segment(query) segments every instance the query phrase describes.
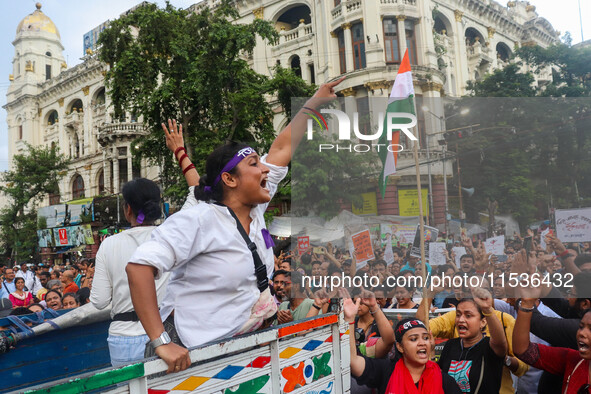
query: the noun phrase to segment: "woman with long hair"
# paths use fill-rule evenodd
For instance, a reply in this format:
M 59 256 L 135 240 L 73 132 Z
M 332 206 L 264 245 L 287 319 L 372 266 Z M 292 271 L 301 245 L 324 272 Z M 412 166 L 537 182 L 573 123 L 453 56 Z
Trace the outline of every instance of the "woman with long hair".
M 196 205 L 173 215 L 153 232 L 152 240 L 142 245 L 130 259 L 127 270 L 134 307 L 151 341 L 152 348 L 169 366 L 168 372 L 185 370 L 191 364 L 186 347 L 191 347 L 256 329 L 275 314 L 276 306 L 268 288 L 268 280 L 274 268 L 273 242 L 265 226 L 264 213 L 281 180 L 285 177 L 292 154 L 304 135 L 308 116 L 303 110 L 295 114 L 291 122 L 274 140 L 268 154 L 261 157 L 251 147 L 241 144 L 227 144 L 217 148 L 208 157 L 205 164 L 206 174 L 201 177 L 195 191 Z M 316 108 L 327 99 L 335 98 L 334 88 L 340 80 L 322 86 L 306 104 L 307 108 Z M 165 272 L 172 272 L 166 298 L 159 312 L 153 282 Z M 181 164 L 185 157 L 184 153 L 179 160 Z
M 152 233 L 156 227 L 154 222 L 161 217 L 161 196 L 159 187 L 152 181 L 144 178 L 138 178 L 126 183 L 122 189 L 124 214 L 132 228 L 108 237 L 101 243 L 95 259 L 95 269 L 90 297 L 90 302 L 98 309 L 103 309 L 112 303 L 111 317 L 113 321 L 110 325 L 108 339 L 109 350 L 112 366 L 124 365 L 143 358 L 145 348 L 148 338 L 132 306 L 128 280 L 125 270 L 126 265 L 132 255 L 139 246 L 150 239 Z M 158 300 L 162 300 L 165 293 L 168 273 L 154 282 L 153 286 Z

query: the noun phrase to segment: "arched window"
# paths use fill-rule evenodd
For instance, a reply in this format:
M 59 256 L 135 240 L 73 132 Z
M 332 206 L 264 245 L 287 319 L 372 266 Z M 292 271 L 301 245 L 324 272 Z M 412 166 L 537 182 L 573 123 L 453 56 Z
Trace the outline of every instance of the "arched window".
M 58 112 L 56 110 L 52 110 L 54 111 L 51 111 L 48 117 L 47 124 L 49 125 L 53 125 L 58 122 L 59 118 Z
M 76 175 L 73 181 L 72 188 L 72 195 L 73 199 L 81 198 L 85 196 L 84 189 L 84 181 L 81 175 Z
M 290 66 L 291 68 L 297 76 L 301 78 L 302 74 L 300 60 L 299 56 L 295 55 L 297 56 L 293 56 L 290 62 Z
M 501 42 L 499 42 L 496 47 L 497 57 L 506 62 L 511 56 L 511 51 L 509 47 L 505 44 Z
M 97 181 L 98 187 L 98 193 L 99 195 L 103 195 L 105 190 L 104 177 L 104 171 L 102 170 L 100 170 L 98 177 L 98 183 Z
M 75 99 L 69 107 L 69 111 L 72 112 L 83 112 L 83 105 L 82 100 L 78 99 Z

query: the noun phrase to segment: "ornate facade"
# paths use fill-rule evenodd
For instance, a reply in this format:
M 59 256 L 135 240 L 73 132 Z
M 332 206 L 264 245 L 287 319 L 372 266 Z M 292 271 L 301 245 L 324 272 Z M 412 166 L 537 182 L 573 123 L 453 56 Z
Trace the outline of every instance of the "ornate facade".
M 14 42 L 15 52 L 6 105 L 9 143 L 9 160 L 11 164 L 13 155 L 24 152 L 26 144 L 35 145 L 58 146 L 61 152 L 72 159 L 72 163 L 59 184 L 60 195 L 50 196 L 49 205 L 78 198 L 117 193 L 122 184 L 136 176 L 143 176 L 153 179 L 157 177 L 158 172 L 132 160 L 132 141 L 145 132 L 143 126 L 131 114 L 121 119 L 114 119 L 108 114 L 109 98 L 105 93 L 104 80 L 105 65 L 100 63 L 89 52 L 81 64 L 68 69 L 62 54 L 63 48 L 58 28 L 41 10 L 39 2 L 35 11 L 23 19 L 18 26 Z
M 408 48 L 413 71 L 416 96 L 418 100 L 436 99 L 443 96 L 460 96 L 466 94 L 466 81 L 480 78 L 490 71 L 504 66 L 516 47 L 535 44 L 546 46 L 558 42 L 558 34 L 547 21 L 536 14 L 535 7 L 524 1 L 509 1 L 505 7 L 492 0 L 292 0 L 235 0 L 241 16 L 237 23 L 250 22 L 256 18 L 272 21 L 280 35 L 279 44 L 271 45 L 260 40 L 248 62 L 260 74 L 269 74 L 276 63 L 293 68 L 306 81 L 317 84 L 344 75 L 348 77 L 338 88 L 355 109 L 370 109 L 370 99 L 388 96 L 402 56 Z M 104 87 L 104 67 L 89 53 L 82 63 L 68 70 L 62 55 L 63 48 L 57 28 L 37 5 L 37 9 L 19 24 L 14 42 L 15 54 L 6 107 L 9 139 L 9 159 L 24 148 L 24 143 L 56 145 L 74 160 L 59 186 L 63 200 L 118 192 L 121 184 L 136 175 L 156 179 L 157 169 L 134 165 L 131 141 L 144 132 L 143 127 L 130 114 L 124 119 L 112 119 L 108 113 L 109 99 Z M 421 157 L 441 158 L 444 153 L 438 143 L 444 126 L 442 105 L 431 107 L 432 116 L 422 111 L 418 114 L 421 137 Z M 441 201 L 443 173 L 442 160 L 431 165 L 435 180 L 433 187 L 435 222 L 442 223 L 445 217 Z M 411 185 L 414 169 L 399 171 L 398 186 Z M 195 12 L 205 5 L 215 6 L 217 0 L 206 0 L 191 7 Z M 410 164 L 410 153 L 401 152 L 399 166 Z M 274 120 L 277 131 L 283 127 L 286 120 L 279 116 Z M 551 73 L 538 75 L 538 83 L 543 84 L 551 78 Z

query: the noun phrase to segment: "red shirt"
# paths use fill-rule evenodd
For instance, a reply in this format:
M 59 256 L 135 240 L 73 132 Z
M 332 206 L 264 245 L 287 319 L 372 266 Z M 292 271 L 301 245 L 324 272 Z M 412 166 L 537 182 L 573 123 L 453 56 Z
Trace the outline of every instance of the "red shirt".
M 70 284 L 66 286 L 64 290 L 64 294 L 69 293 L 76 293 L 79 289 L 75 282 L 71 282 Z
M 534 344 L 532 343 L 526 352 L 519 357 L 523 361 L 535 367 L 556 375 L 563 375 L 562 393 L 569 394 L 576 394 L 580 387 L 589 383 L 589 360 L 584 360 L 579 364 L 582 359 L 577 351 L 569 348 L 553 347 L 540 344 Z M 565 391 L 567 384 L 568 380 L 568 391 Z

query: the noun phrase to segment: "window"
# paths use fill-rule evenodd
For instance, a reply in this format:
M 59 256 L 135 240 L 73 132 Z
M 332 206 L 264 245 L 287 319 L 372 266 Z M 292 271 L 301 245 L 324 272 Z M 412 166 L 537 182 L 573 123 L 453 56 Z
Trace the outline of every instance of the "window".
M 24 126 L 20 125 L 18 127 L 18 139 L 21 140 L 23 139 L 23 127 Z
M 290 66 L 293 71 L 295 74 L 297 76 L 301 78 L 302 76 L 301 65 L 299 56 L 296 55 L 291 59 Z
M 48 51 L 48 53 L 47 51 L 45 55 L 49 57 L 53 56 L 52 55 L 51 52 Z
M 406 20 L 404 24 L 405 25 L 406 41 L 409 56 L 409 60 L 411 64 L 418 64 L 417 57 L 416 42 L 414 20 Z
M 338 33 L 338 39 L 339 57 L 340 69 L 340 73 L 343 74 L 347 72 L 346 67 L 346 60 L 345 41 L 344 32 L 345 31 L 341 30 Z
M 341 0 L 334 0 L 334 5 L 335 7 L 341 4 Z
M 45 71 L 46 73 L 45 79 L 47 80 L 51 79 L 51 65 L 46 65 Z
M 315 84 L 315 68 L 313 63 L 312 63 L 308 65 L 309 70 L 310 80 L 309 82 L 312 84 Z
M 397 26 L 397 19 L 384 19 L 383 23 L 385 52 L 386 58 L 386 63 L 400 63 L 400 52 L 398 39 Z
M 49 194 L 49 205 L 56 205 L 60 203 L 60 194 L 58 193 L 56 194 L 53 193 Z
M 370 115 L 369 98 L 367 97 L 356 98 L 358 118 L 358 124 L 360 133 L 367 135 L 372 133 Z
M 356 23 L 351 29 L 352 39 L 353 43 L 354 65 L 354 70 L 365 68 L 366 66 L 365 43 L 364 31 L 362 23 Z
M 105 191 L 104 176 L 104 172 L 102 169 L 99 174 L 98 181 L 98 193 L 99 195 L 103 195 Z
M 84 182 L 82 176 L 78 175 L 76 175 L 73 182 L 72 189 L 72 195 L 73 199 L 81 198 L 84 197 Z

